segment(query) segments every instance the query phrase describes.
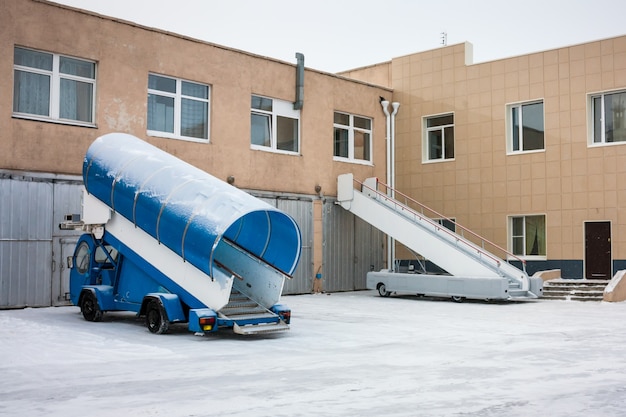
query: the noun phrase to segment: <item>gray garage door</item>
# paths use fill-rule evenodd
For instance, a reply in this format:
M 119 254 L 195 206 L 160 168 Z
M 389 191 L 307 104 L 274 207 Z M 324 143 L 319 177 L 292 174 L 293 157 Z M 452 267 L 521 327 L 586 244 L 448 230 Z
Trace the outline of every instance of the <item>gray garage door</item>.
M 335 200 L 329 199 L 324 203 L 323 212 L 323 237 L 324 253 L 323 278 L 323 290 L 327 292 L 361 290 L 366 288 L 366 275 L 368 271 L 381 269 L 384 265 L 384 241 L 385 235 L 377 229 L 335 204 Z
M 77 232 L 59 231 L 58 226 L 66 213 L 79 212 L 81 181 L 41 177 L 1 172 L 0 177 L 0 308 L 9 308 L 31 306 L 46 306 L 64 304 L 67 284 L 67 271 L 62 271 L 62 252 L 68 252 L 67 240 L 74 238 Z M 63 239 L 66 246 L 63 251 L 60 245 Z

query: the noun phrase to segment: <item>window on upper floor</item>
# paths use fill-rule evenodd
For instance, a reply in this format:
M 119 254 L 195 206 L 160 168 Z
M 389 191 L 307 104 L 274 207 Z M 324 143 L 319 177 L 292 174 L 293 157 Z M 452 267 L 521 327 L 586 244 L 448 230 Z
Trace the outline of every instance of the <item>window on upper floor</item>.
M 507 152 L 512 153 L 545 150 L 544 137 L 544 110 L 543 101 L 533 101 L 535 102 L 519 103 L 507 105 Z
M 148 83 L 147 122 L 148 134 L 152 135 L 178 139 L 192 140 L 206 142 L 209 138 L 209 120 L 210 86 L 203 84 L 160 75 L 149 74 Z
M 509 217 L 509 241 L 511 252 L 515 255 L 522 257 L 546 257 L 546 220 L 545 215 L 527 215 L 525 216 L 513 216 Z
M 424 130 L 423 137 L 427 139 L 423 143 L 423 162 L 451 160 L 455 158 L 454 123 L 454 114 L 444 114 L 424 117 L 423 122 Z
M 341 112 L 334 112 L 334 159 L 353 162 L 372 163 L 372 120 L 368 118 Z
M 293 110 L 293 103 L 287 101 L 252 95 L 251 100 L 251 148 L 255 149 L 295 154 L 299 154 L 300 148 L 300 110 Z
M 96 62 L 15 46 L 14 51 L 14 75 L 13 116 L 17 117 L 83 125 L 94 125 L 95 114 Z
M 590 112 L 591 144 L 607 144 L 619 142 L 626 142 L 626 90 L 589 95 Z

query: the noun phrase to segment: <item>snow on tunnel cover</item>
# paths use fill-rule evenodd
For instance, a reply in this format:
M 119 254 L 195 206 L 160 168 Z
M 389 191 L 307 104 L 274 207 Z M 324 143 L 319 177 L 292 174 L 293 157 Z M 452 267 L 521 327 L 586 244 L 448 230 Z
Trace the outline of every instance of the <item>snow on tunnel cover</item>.
M 292 275 L 300 258 L 301 248 L 301 235 L 298 225 L 289 215 L 237 188 L 131 135 L 120 133 L 112 133 L 100 137 L 94 141 L 87 151 L 83 164 L 83 177 L 86 190 L 150 235 L 198 268 L 210 275 L 213 254 L 220 240 L 224 237 L 287 275 Z

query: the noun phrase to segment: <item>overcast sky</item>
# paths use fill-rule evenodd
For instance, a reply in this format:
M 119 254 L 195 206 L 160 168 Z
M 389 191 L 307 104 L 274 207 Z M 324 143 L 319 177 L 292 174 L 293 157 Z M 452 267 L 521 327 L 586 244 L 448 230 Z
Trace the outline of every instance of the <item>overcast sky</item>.
M 483 62 L 597 40 L 626 34 L 626 0 L 526 0 L 518 1 L 488 0 L 313 0 L 306 1 L 283 0 L 56 0 L 57 2 L 181 34 L 272 58 L 295 63 L 295 52 L 305 54 L 305 66 L 323 71 L 336 72 L 386 61 L 395 57 L 442 47 L 442 32 L 446 32 L 448 46 L 467 41 L 474 45 L 474 62 Z

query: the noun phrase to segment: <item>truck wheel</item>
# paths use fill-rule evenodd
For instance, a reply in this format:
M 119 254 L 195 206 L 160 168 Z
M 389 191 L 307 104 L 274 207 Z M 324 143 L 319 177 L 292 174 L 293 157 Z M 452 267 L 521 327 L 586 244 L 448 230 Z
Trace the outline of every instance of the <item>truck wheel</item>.
M 454 302 L 461 303 L 465 301 L 465 297 L 459 296 L 453 296 L 451 297 Z
M 152 333 L 157 334 L 161 334 L 166 333 L 169 327 L 169 322 L 167 316 L 163 307 L 157 300 L 153 300 L 148 303 L 146 310 L 146 325 L 148 329 Z
M 379 283 L 377 288 L 380 296 L 382 297 L 386 297 L 390 296 L 391 292 L 386 291 L 386 287 L 384 283 Z
M 80 306 L 82 314 L 85 320 L 95 322 L 101 321 L 103 314 L 98 304 L 97 297 L 92 291 L 88 291 L 84 294 L 82 302 Z

